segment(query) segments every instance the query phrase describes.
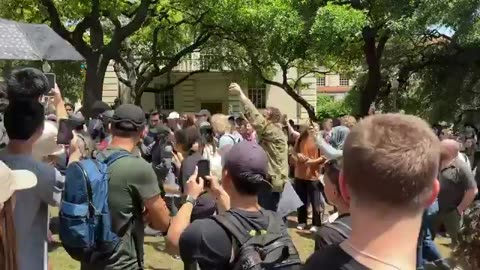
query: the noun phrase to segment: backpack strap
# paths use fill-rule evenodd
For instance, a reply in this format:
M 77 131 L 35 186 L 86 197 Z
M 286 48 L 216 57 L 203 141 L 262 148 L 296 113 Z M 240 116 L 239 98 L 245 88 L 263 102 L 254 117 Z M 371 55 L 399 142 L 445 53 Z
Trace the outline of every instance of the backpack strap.
M 350 226 L 339 220 L 335 220 L 337 221 L 323 225 L 326 227 L 334 230 L 344 237 L 345 239 L 349 238 L 349 237 L 351 230 Z
M 217 215 L 210 217 L 214 220 L 226 230 L 228 234 L 232 236 L 238 243 L 241 247 L 244 243 L 246 243 L 250 237 L 246 231 L 242 231 L 236 224 L 238 224 L 238 223 L 232 213 L 228 212 L 225 213 L 220 215 Z
M 128 152 L 123 150 L 121 151 L 115 152 L 110 155 L 103 160 L 103 161 L 107 166 L 108 167 L 112 165 L 115 162 L 120 159 L 132 155 Z

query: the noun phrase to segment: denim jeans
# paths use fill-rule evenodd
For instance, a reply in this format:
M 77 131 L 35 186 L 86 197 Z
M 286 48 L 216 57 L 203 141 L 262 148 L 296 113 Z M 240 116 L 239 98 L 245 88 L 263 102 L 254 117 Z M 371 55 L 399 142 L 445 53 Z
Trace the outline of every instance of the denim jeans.
M 417 270 L 424 270 L 424 265 L 428 262 L 434 263 L 438 269 L 450 269 L 446 263 L 443 259 L 438 249 L 433 240 L 431 230 L 434 217 L 438 214 L 438 203 L 436 200 L 432 205 L 425 210 L 424 215 L 422 221 L 422 226 L 420 232 L 417 249 Z

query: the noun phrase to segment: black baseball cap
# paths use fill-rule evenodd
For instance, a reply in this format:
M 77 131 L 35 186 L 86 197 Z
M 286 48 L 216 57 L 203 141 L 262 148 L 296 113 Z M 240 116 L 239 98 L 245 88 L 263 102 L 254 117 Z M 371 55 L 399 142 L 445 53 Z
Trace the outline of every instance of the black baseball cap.
M 200 110 L 196 115 L 198 116 L 202 116 L 211 117 L 211 113 L 208 111 L 210 110 L 204 109 Z
M 146 124 L 146 120 L 144 111 L 139 107 L 135 105 L 131 104 L 124 104 L 120 105 L 114 112 L 111 121 L 117 127 L 123 129 L 132 130 L 136 130 Z
M 232 177 L 241 180 L 243 175 L 248 174 L 255 174 L 260 175 L 262 180 L 266 181 L 268 174 L 268 158 L 266 153 L 261 146 L 254 142 L 247 141 L 243 141 L 232 146 L 228 152 L 224 154 L 225 161 L 224 163 L 224 167 Z

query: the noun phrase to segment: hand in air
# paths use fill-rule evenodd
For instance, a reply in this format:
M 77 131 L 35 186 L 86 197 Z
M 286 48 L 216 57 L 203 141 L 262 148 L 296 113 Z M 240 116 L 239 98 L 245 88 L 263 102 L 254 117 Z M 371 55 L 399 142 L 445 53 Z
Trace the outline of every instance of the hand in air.
M 229 91 L 234 94 L 241 94 L 242 92 L 242 90 L 240 86 L 236 83 L 231 83 L 229 87 Z

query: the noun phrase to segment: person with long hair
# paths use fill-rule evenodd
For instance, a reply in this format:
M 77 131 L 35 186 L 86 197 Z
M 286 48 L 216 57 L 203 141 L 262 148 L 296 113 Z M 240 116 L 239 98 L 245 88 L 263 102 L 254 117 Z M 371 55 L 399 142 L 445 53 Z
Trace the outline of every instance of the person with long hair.
M 301 230 L 305 229 L 307 221 L 307 206 L 310 201 L 313 212 L 313 217 L 311 231 L 314 233 L 321 224 L 322 220 L 321 219 L 324 208 L 324 204 L 321 197 L 323 186 L 319 180 L 320 175 L 319 174 L 322 163 L 325 161 L 315 143 L 315 136 L 318 132 L 318 124 L 311 122 L 301 133 L 294 147 L 294 158 L 296 162 L 295 167 L 295 189 L 303 204 L 298 210 L 298 224 L 297 229 Z
M 195 172 L 198 161 L 205 159 L 203 155 L 204 146 L 202 143 L 202 137 L 199 130 L 196 126 L 192 126 L 186 129 L 178 130 L 174 133 L 175 139 L 175 151 L 182 153 L 184 158 L 181 164 L 178 177 L 180 186 L 182 193 L 185 193 L 186 182 Z M 192 221 L 196 219 L 212 216 L 216 209 L 215 200 L 207 194 L 204 194 L 199 197 L 192 213 Z
M 37 183 L 37 178 L 32 172 L 25 170 L 10 170 L 6 164 L 0 161 L 0 241 L 0 269 L 5 270 L 18 270 L 19 268 L 17 260 L 17 248 L 16 235 L 14 221 L 14 213 L 15 197 L 14 193 L 18 190 L 28 189 L 34 187 Z

